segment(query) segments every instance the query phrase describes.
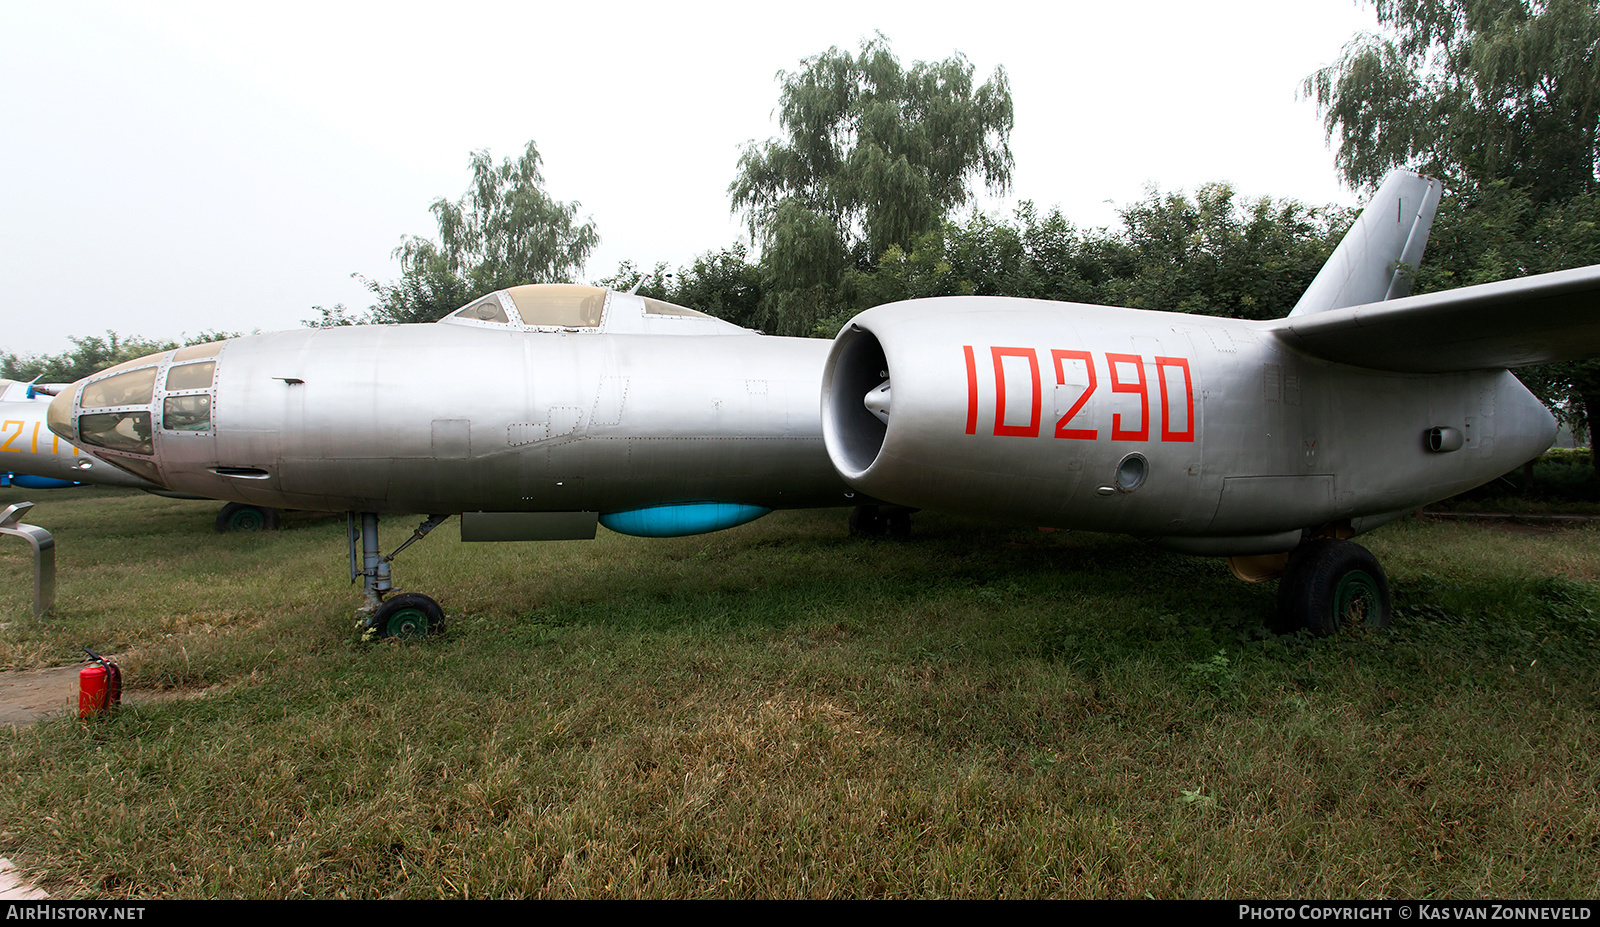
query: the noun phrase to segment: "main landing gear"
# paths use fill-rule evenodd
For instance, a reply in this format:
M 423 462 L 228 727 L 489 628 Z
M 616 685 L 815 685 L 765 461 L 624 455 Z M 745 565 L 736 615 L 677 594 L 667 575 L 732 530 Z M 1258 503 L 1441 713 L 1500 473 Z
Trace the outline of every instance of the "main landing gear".
M 279 510 L 275 508 L 231 502 L 225 505 L 217 515 L 214 523 L 216 531 L 223 533 L 238 531 L 268 531 L 277 529 L 279 522 Z
M 868 538 L 888 537 L 899 539 L 909 537 L 911 532 L 911 517 L 918 509 L 894 505 L 863 504 L 853 507 L 848 521 L 850 536 Z
M 358 610 L 357 626 L 364 639 L 421 637 L 440 633 L 444 626 L 444 614 L 436 601 L 421 593 L 397 593 L 392 585 L 390 564 L 400 552 L 445 521 L 449 515 L 431 515 L 415 529 L 412 536 L 387 556 L 381 556 L 378 537 L 378 514 L 368 512 L 360 513 L 350 512 L 348 516 L 348 529 L 351 581 L 361 580 L 363 584 L 363 603 Z
M 1302 629 L 1317 637 L 1331 636 L 1343 631 L 1359 634 L 1367 630 L 1389 627 L 1393 603 L 1386 577 L 1375 556 L 1363 547 L 1347 540 L 1320 538 L 1303 543 L 1290 552 L 1279 583 L 1277 612 L 1271 628 L 1278 633 L 1292 633 Z

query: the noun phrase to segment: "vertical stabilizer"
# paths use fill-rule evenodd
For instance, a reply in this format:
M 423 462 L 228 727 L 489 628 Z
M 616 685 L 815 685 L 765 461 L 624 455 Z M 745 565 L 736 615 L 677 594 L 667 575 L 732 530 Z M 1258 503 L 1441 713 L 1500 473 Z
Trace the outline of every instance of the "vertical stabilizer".
M 1289 315 L 1299 316 L 1406 296 L 1410 288 L 1410 275 L 1420 263 L 1442 193 L 1440 181 L 1407 171 L 1396 171 L 1389 174 Z

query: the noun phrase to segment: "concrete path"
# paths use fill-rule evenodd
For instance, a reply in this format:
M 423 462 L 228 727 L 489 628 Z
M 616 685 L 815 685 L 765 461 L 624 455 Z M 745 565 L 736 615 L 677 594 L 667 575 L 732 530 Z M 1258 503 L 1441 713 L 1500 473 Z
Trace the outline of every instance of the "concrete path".
M 0 857 L 0 900 L 34 900 L 48 898 L 47 893 L 25 881 L 9 860 Z
M 51 714 L 75 711 L 78 691 L 78 675 L 81 664 L 0 673 L 0 723 L 20 727 L 29 725 Z

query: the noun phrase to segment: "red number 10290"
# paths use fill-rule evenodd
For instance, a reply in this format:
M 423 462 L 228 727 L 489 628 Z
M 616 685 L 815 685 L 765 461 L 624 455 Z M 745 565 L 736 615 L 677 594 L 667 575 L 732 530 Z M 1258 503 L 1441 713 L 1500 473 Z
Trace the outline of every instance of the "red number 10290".
M 990 351 L 995 379 L 995 406 L 993 434 L 997 436 L 1038 437 L 1041 429 L 1043 382 L 1038 352 L 1032 348 L 991 346 Z M 1160 441 L 1193 442 L 1195 437 L 1193 382 L 1188 359 L 1155 355 L 1153 359 L 1162 413 Z M 1140 412 L 1136 427 L 1127 425 L 1121 412 L 1112 415 L 1110 439 L 1114 441 L 1146 441 L 1150 439 L 1150 398 L 1145 361 L 1141 354 L 1104 353 L 1110 392 L 1138 395 Z M 1083 364 L 1088 382 L 1069 409 L 1056 423 L 1053 436 L 1064 439 L 1097 440 L 1101 429 L 1074 423 L 1099 385 L 1094 356 L 1089 351 L 1053 349 L 1049 352 L 1057 386 L 1067 384 L 1067 365 Z M 1031 374 L 1031 417 L 1027 424 L 1006 424 L 1007 382 L 1003 360 L 1008 357 L 1026 360 Z M 966 367 L 968 402 L 965 434 L 976 435 L 979 415 L 977 362 L 973 346 L 963 346 Z M 1178 401 L 1168 384 L 1168 370 L 1182 375 L 1183 430 L 1173 430 L 1173 403 Z

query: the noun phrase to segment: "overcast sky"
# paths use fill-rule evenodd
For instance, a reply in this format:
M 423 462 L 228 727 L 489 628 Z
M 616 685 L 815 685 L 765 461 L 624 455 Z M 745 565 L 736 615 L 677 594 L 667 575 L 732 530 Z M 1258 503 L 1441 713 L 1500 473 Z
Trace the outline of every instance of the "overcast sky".
M 1315 106 L 1296 96 L 1302 78 L 1331 63 L 1354 34 L 1376 28 L 1371 8 L 1350 0 L 964 2 L 646 3 L 215 3 L 0 0 L 0 349 L 25 354 L 67 351 L 70 336 L 105 332 L 171 339 L 208 330 L 245 331 L 296 327 L 320 305 L 366 309 L 371 299 L 352 273 L 386 281 L 399 274 L 391 253 L 403 235 L 435 235 L 428 203 L 465 192 L 469 152 L 487 148 L 498 161 L 537 141 L 549 192 L 596 222 L 601 240 L 582 278 L 609 277 L 622 261 L 682 265 L 745 234 L 726 197 L 742 145 L 776 135 L 777 72 L 834 45 L 850 50 L 880 30 L 904 64 L 964 53 L 983 80 L 998 66 L 1008 73 L 1015 104 L 1013 189 L 981 206 L 1004 215 L 1022 198 L 1062 209 L 1079 226 L 1108 225 L 1151 184 L 1173 191 L 1225 180 L 1243 194 L 1355 205 L 1357 194 L 1340 186 Z

